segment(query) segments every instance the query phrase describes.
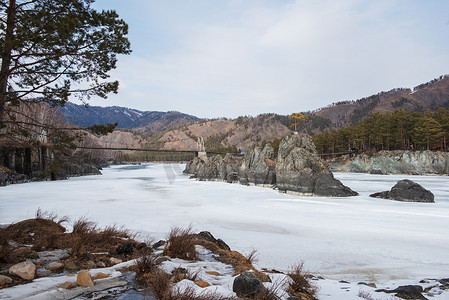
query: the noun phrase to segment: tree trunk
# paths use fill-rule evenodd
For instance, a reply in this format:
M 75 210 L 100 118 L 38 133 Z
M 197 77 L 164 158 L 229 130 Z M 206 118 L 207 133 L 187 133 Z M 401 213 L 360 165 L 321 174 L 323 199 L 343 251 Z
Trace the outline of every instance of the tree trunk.
M 14 27 L 15 27 L 16 10 L 16 0 L 9 0 L 9 5 L 7 11 L 7 23 L 5 35 L 4 47 L 1 54 L 2 62 L 0 73 L 0 129 L 4 127 L 4 116 L 7 99 L 7 95 L 8 81 L 9 77 L 11 60 L 12 56 Z

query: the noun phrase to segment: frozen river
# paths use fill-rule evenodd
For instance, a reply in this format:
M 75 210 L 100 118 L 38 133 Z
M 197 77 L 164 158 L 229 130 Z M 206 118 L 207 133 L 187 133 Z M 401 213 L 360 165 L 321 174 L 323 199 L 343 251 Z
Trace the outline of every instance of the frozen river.
M 139 166 L 116 166 L 103 170 L 103 176 L 89 176 L 54 182 L 38 182 L 0 187 L 0 223 L 4 224 L 34 217 L 38 208 L 69 216 L 73 220 L 84 215 L 103 226 L 117 223 L 139 232 L 141 239 L 152 238 L 156 240 L 165 238 L 171 227 L 191 225 L 198 231 L 207 230 L 228 243 L 232 249 L 245 253 L 255 247 L 260 255 L 258 266 L 284 270 L 296 263 L 303 261 L 310 271 L 328 278 L 385 282 L 393 280 L 449 277 L 449 176 L 390 176 L 359 174 L 334 174 L 346 185 L 359 192 L 361 196 L 346 198 L 304 197 L 281 194 L 273 189 L 216 182 L 199 182 L 182 175 L 183 165 L 150 164 Z M 409 178 L 435 193 L 435 204 L 423 203 L 404 203 L 388 200 L 368 198 L 369 193 L 389 190 L 399 179 Z

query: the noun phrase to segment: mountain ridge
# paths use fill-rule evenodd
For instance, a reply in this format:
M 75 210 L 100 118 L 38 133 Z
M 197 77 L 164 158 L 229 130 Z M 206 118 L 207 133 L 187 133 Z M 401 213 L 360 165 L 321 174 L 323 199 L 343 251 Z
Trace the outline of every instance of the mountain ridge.
M 140 147 L 166 149 L 191 150 L 195 148 L 198 137 L 204 137 L 207 149 L 212 150 L 223 148 L 238 148 L 244 150 L 262 142 L 278 139 L 292 132 L 289 128 L 293 121 L 286 116 L 273 113 L 262 114 L 255 117 L 244 116 L 233 119 L 224 118 L 212 119 L 204 119 L 179 112 L 166 112 L 144 111 L 115 106 L 105 108 L 92 106 L 88 108 L 79 105 L 68 103 L 62 111 L 67 120 L 74 125 L 98 123 L 102 124 L 119 122 L 119 127 L 126 129 L 116 132 L 113 136 L 101 139 L 100 143 L 107 145 L 108 147 L 119 146 L 119 142 Z M 392 112 L 397 109 L 422 112 L 429 110 L 434 111 L 440 107 L 449 108 L 449 75 L 444 75 L 412 88 L 397 88 L 356 100 L 346 101 L 341 101 L 313 111 L 303 112 L 309 119 L 301 125 L 300 131 L 312 135 L 325 131 L 353 125 L 358 123 L 370 115 L 377 112 L 383 113 Z

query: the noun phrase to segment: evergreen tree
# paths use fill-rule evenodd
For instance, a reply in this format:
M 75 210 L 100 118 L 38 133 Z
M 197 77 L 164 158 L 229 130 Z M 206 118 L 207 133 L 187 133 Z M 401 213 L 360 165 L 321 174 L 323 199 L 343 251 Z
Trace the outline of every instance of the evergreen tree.
M 441 126 L 433 117 L 432 112 L 428 110 L 421 119 L 420 118 L 416 124 L 414 131 L 414 137 L 415 143 L 424 149 L 430 150 L 434 145 L 440 141 L 442 134 L 443 136 L 443 131 Z
M 117 54 L 130 54 L 130 43 L 126 37 L 128 29 L 127 24 L 119 18 L 115 11 L 96 11 L 90 7 L 94 0 L 0 0 L 0 43 L 1 59 L 0 82 L 0 130 L 6 123 L 15 121 L 10 118 L 19 103 L 32 102 L 46 102 L 53 106 L 63 106 L 71 95 L 77 96 L 85 103 L 92 96 L 106 97 L 109 92 L 117 93 L 118 81 L 107 81 L 109 71 L 116 67 Z

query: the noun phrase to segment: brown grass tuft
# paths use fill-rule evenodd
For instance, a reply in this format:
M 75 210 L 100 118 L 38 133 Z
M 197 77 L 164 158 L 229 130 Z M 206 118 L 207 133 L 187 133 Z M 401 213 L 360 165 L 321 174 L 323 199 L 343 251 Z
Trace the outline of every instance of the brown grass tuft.
M 170 293 L 171 295 L 170 282 L 170 275 L 158 268 L 151 273 L 145 273 L 145 284 L 150 288 L 153 295 L 158 299 L 165 300 L 172 299 Z
M 178 289 L 174 289 L 170 291 L 170 294 L 168 299 L 162 299 L 165 300 L 237 300 L 240 298 L 234 297 L 226 297 L 213 292 L 204 292 L 199 294 L 195 293 L 194 289 L 190 287 L 187 288 L 183 290 Z
M 157 258 L 153 253 L 148 253 L 136 260 L 136 277 L 139 278 L 148 273 L 152 273 L 156 270 L 158 269 Z
M 256 249 L 254 248 L 252 248 L 249 253 L 245 256 L 247 263 L 252 265 L 253 264 L 257 262 L 258 262 L 259 258 L 259 254 L 258 254 Z
M 116 238 L 127 239 L 136 237 L 135 236 L 135 234 L 132 234 L 131 231 L 123 226 L 118 228 L 117 224 L 112 224 L 114 225 L 106 226 L 101 232 L 101 239 L 106 240 L 110 240 Z
M 39 220 L 43 220 L 43 219 L 51 221 L 56 223 L 60 225 L 64 223 L 69 222 L 70 218 L 68 216 L 64 216 L 60 217 L 54 212 L 51 212 L 43 210 L 40 208 L 38 208 L 35 215 L 35 218 Z
M 193 233 L 192 226 L 191 225 L 186 228 L 176 227 L 172 228 L 169 234 L 167 242 L 163 254 L 169 256 L 173 258 L 178 258 L 188 260 L 196 260 L 197 254 L 195 249 L 196 239 Z
M 296 265 L 295 264 L 287 274 L 291 280 L 288 284 L 289 284 L 288 291 L 292 294 L 296 296 L 307 295 L 311 297 L 310 299 L 316 299 L 312 296 L 315 295 L 317 291 L 317 287 L 311 284 L 309 279 L 310 273 L 304 270 L 304 263 L 300 263 Z
M 358 294 L 357 296 L 364 299 L 369 300 L 375 300 L 377 299 L 373 297 L 371 293 L 367 292 L 368 291 L 359 290 Z

